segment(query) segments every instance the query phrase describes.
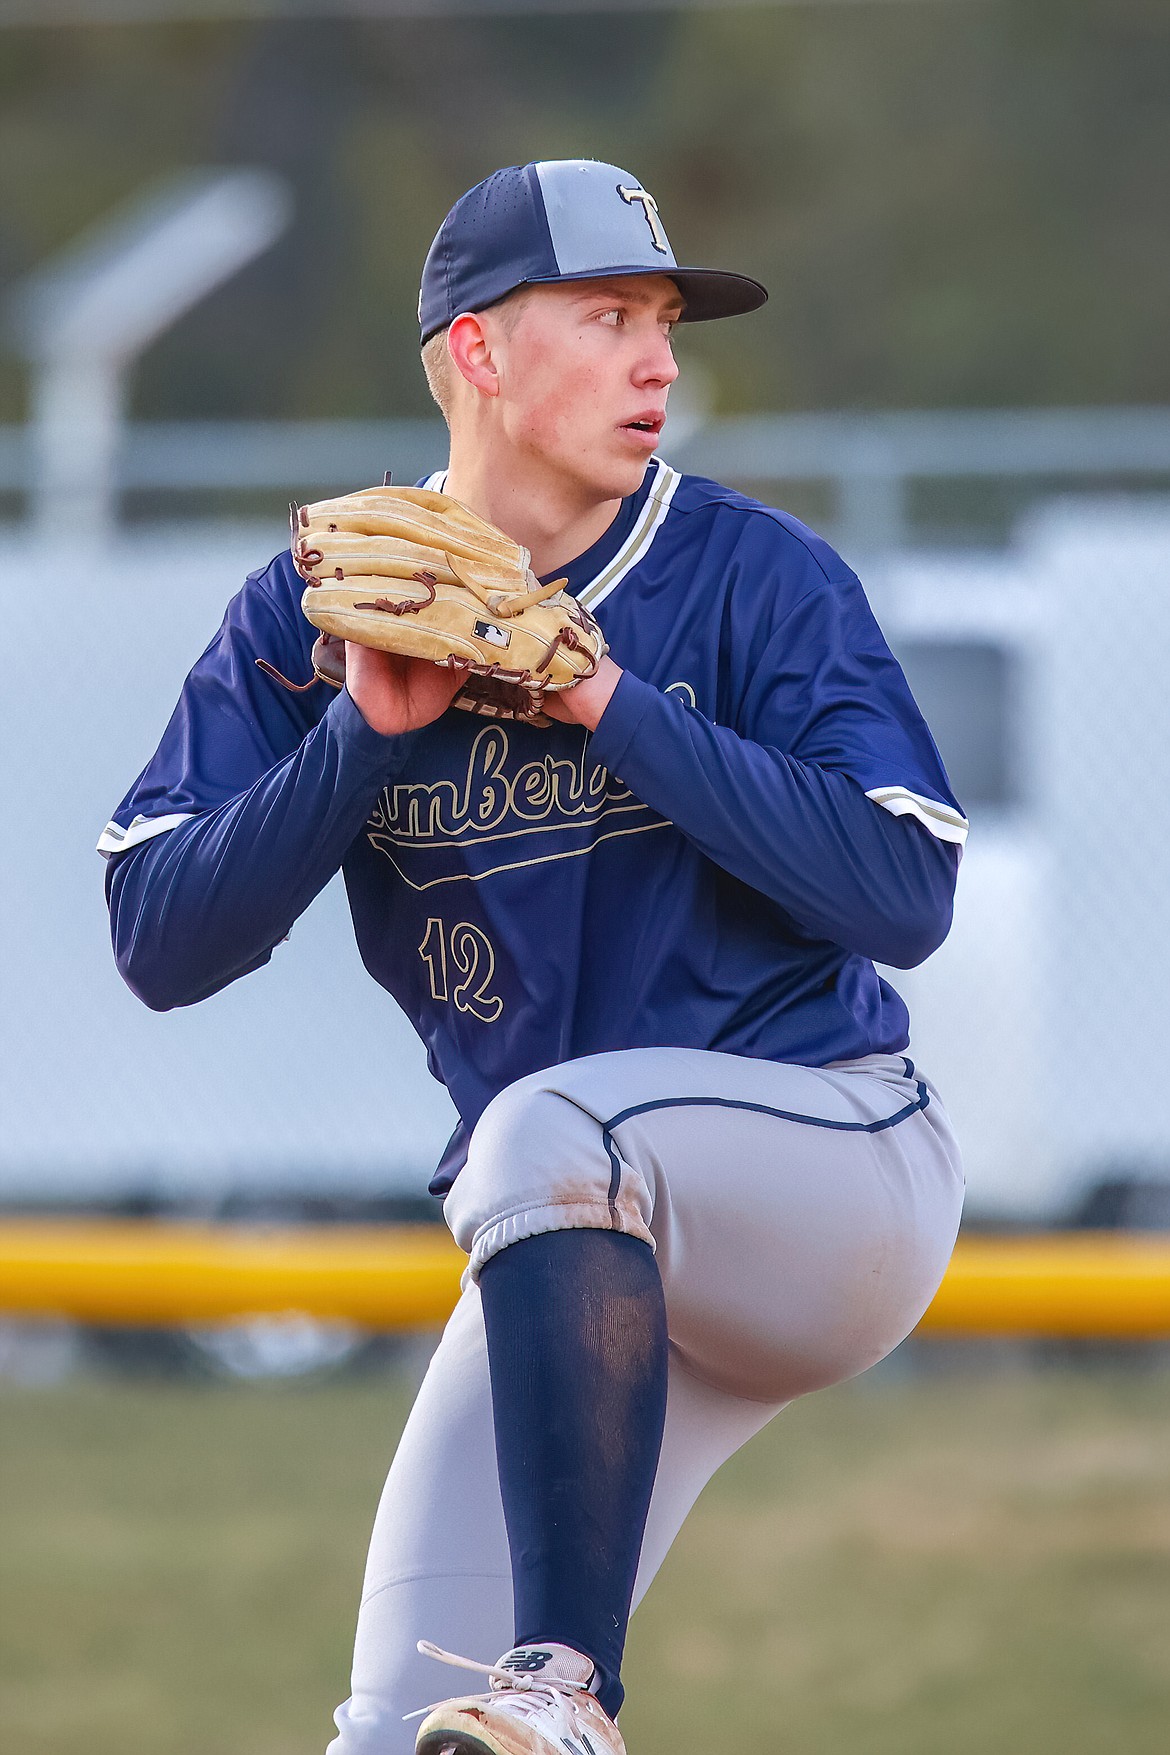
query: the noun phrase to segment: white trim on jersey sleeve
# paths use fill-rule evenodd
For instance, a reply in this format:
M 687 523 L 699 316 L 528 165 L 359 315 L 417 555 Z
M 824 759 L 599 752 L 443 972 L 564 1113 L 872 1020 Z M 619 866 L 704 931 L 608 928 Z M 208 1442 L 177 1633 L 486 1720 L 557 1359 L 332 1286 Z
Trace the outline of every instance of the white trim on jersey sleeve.
M 113 820 L 107 824 L 97 843 L 97 851 L 107 857 L 165 833 L 197 814 L 193 812 L 182 812 L 153 817 L 142 815 L 136 816 L 125 830 Z
M 902 786 L 888 786 L 867 790 L 866 795 L 869 799 L 896 816 L 911 815 L 920 822 L 937 838 L 964 847 L 968 833 L 968 822 L 957 810 L 928 797 L 914 793 Z

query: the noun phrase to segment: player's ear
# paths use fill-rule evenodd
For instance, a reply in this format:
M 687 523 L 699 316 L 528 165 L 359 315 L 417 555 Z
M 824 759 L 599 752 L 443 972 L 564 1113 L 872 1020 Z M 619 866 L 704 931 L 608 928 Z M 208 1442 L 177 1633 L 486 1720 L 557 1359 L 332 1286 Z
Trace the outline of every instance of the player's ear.
M 493 397 L 499 394 L 499 381 L 497 369 L 492 357 L 490 341 L 481 319 L 473 313 L 464 313 L 457 316 L 450 325 L 447 335 L 448 352 L 456 369 L 466 382 L 482 394 Z

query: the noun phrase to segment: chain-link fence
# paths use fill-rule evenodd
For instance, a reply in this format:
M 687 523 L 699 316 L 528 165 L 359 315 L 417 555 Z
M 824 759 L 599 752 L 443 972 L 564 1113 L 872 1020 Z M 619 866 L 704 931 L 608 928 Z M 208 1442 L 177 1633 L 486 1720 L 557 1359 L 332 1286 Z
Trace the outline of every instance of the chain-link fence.
M 945 754 L 973 822 L 951 939 L 921 970 L 894 976 L 915 1013 L 915 1049 L 951 1103 L 965 1145 L 973 1208 L 1028 1218 L 1068 1214 L 1102 1183 L 1170 1180 L 1170 1110 L 1167 1106 L 1164 1044 L 1170 1013 L 1170 946 L 1165 919 L 1165 871 L 1170 848 L 1170 711 L 1164 677 L 1170 649 L 1170 507 L 1154 501 L 1061 501 L 1031 516 L 1010 552 L 989 562 L 893 564 L 875 597 Z
M 391 1001 L 364 975 L 351 935 L 339 880 L 328 886 L 262 972 L 191 1009 L 152 1014 L 124 987 L 112 962 L 96 839 L 111 812 L 155 747 L 189 665 L 214 633 L 226 602 L 247 573 L 283 545 L 279 527 L 236 532 L 194 529 L 120 545 L 103 556 L 40 553 L 9 540 L 10 613 L 24 662 L 10 670 L 4 690 L 8 848 L 5 864 L 4 967 L 7 991 L 0 1062 L 3 1114 L 0 1185 L 10 1199 L 170 1193 L 216 1204 L 230 1191 L 422 1189 L 454 1122 L 449 1100 L 427 1074 L 423 1049 Z
M 125 991 L 111 963 L 95 840 L 106 817 L 153 748 L 188 665 L 208 639 L 241 576 L 282 545 L 280 528 L 209 526 L 121 538 L 110 554 L 53 553 L 8 536 L 15 664 L 4 684 L 7 826 L 0 1200 L 176 1198 L 212 1207 L 227 1198 L 421 1191 L 453 1121 L 448 1098 L 427 1076 L 422 1050 L 400 1013 L 360 968 L 339 885 L 331 885 L 262 972 L 193 1009 L 155 1016 Z M 1068 1212 L 1093 1183 L 1170 1174 L 1170 1108 L 1163 1095 L 1170 964 L 1164 897 L 1170 837 L 1170 506 L 1151 500 L 1058 502 L 1028 519 L 1010 549 L 989 557 L 892 557 L 872 570 L 870 595 L 935 730 L 973 824 L 951 940 L 920 970 L 891 976 L 913 1008 L 915 1055 L 944 1091 L 966 1144 L 973 1214 L 1049 1218 Z

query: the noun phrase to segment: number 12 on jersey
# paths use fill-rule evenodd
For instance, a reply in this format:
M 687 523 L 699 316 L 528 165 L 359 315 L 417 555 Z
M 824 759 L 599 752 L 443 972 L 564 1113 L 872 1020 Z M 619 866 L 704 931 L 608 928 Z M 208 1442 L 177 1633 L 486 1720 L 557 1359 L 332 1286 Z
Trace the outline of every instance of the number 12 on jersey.
M 427 967 L 432 999 L 453 1003 L 456 1009 L 489 1024 L 497 1021 L 503 1010 L 503 998 L 489 992 L 495 965 L 495 954 L 490 940 L 482 930 L 471 923 L 459 922 L 449 927 L 440 917 L 430 917 L 418 951 Z M 458 977 L 453 986 L 449 985 L 449 964 Z

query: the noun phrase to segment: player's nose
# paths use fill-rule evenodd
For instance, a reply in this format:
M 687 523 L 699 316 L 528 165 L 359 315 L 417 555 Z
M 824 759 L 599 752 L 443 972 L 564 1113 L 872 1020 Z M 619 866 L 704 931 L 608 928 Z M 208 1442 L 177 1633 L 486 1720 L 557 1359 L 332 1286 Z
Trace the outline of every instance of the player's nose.
M 640 385 L 655 385 L 669 386 L 678 378 L 679 370 L 669 336 L 656 327 L 641 353 L 633 380 Z

